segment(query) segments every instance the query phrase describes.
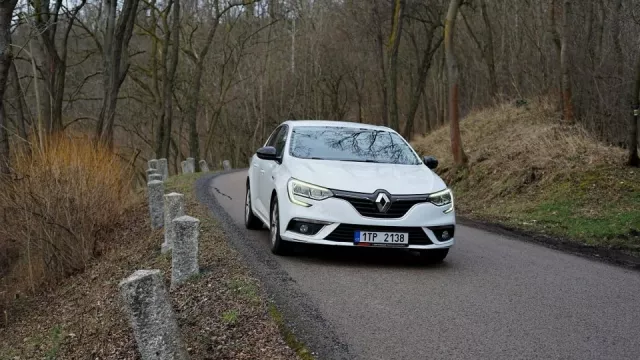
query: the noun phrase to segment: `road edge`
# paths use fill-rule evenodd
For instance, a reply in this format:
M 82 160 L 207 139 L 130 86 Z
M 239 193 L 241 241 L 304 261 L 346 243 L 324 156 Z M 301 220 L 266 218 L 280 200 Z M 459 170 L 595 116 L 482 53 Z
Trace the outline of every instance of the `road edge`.
M 287 333 L 292 335 L 312 351 L 311 355 L 316 358 L 323 359 L 353 359 L 346 344 L 342 342 L 310 298 L 303 292 L 296 287 L 296 283 L 269 253 L 258 251 L 246 242 L 245 230 L 238 226 L 235 222 L 222 207 L 210 190 L 212 182 L 217 177 L 247 170 L 248 169 L 235 169 L 226 171 L 208 174 L 201 177 L 194 183 L 196 199 L 208 208 L 213 217 L 218 221 L 226 236 L 227 241 L 241 256 L 253 276 L 259 279 L 264 286 L 270 303 L 275 306 L 282 318 L 282 325 L 286 326 Z
M 549 248 L 589 259 L 632 270 L 640 271 L 640 258 L 623 252 L 619 250 L 607 248 L 600 246 L 593 246 L 558 237 L 551 236 L 519 229 L 503 224 L 475 219 L 470 218 L 465 216 L 457 215 L 456 220 L 459 224 L 505 236 L 522 241 L 537 244 Z

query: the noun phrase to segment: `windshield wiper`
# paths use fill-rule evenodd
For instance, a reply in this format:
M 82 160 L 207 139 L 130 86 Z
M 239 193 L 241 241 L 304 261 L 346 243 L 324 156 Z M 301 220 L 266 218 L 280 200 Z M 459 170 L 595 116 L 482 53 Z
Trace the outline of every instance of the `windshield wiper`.
M 385 163 L 382 161 L 370 159 L 341 159 L 339 161 L 354 162 L 358 162 L 375 163 Z

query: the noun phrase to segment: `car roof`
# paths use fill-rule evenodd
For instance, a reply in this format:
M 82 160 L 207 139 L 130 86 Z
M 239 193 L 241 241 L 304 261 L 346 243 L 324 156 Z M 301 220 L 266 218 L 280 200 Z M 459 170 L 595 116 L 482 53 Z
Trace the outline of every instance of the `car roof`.
M 347 127 L 354 128 L 378 130 L 389 131 L 394 131 L 392 129 L 387 127 L 362 123 L 342 121 L 313 120 L 289 120 L 282 123 L 289 125 L 293 127 L 312 126 L 339 127 Z

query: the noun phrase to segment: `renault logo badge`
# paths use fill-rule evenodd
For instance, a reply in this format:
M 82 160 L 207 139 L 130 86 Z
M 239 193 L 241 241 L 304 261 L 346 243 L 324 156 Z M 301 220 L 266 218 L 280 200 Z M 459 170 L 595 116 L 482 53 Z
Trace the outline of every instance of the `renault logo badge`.
M 391 201 L 388 196 L 384 193 L 380 192 L 377 196 L 375 202 L 378 210 L 382 213 L 386 213 L 389 209 L 391 205 Z

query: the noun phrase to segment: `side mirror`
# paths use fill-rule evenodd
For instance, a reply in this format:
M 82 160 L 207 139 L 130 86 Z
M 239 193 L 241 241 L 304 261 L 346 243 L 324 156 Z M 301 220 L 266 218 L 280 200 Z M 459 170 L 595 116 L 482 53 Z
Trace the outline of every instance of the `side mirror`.
M 256 154 L 258 158 L 265 160 L 278 160 L 277 153 L 275 148 L 271 146 L 266 146 L 259 149 L 258 149 Z
M 423 162 L 428 168 L 433 170 L 434 169 L 438 167 L 438 163 L 439 164 L 437 159 L 431 156 L 426 156 L 423 158 Z

